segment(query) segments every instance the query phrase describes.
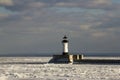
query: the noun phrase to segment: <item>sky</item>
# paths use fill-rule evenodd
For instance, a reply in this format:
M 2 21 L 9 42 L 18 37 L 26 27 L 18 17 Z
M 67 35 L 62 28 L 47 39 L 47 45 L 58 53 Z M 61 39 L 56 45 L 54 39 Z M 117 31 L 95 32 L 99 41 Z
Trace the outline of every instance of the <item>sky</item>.
M 39 54 L 45 53 L 52 54 L 58 53 L 61 54 L 63 50 L 62 51 L 63 47 L 61 42 L 64 35 L 67 35 L 69 40 L 69 52 L 72 53 L 78 53 L 93 54 L 93 53 L 97 55 L 101 54 L 101 53 L 106 55 L 106 54 L 110 55 L 112 53 L 117 53 L 117 55 L 120 55 L 120 35 L 119 37 L 120 31 L 120 0 L 0 0 L 0 55 L 10 55 L 14 54 L 19 55 L 24 54 L 22 55 Z

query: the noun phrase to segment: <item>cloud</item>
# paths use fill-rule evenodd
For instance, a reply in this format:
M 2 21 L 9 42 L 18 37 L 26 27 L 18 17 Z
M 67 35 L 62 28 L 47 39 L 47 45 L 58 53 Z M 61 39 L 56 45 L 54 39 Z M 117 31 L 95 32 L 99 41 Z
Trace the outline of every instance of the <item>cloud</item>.
M 91 9 L 89 8 L 96 9 L 112 9 L 113 7 L 113 6 L 110 0 L 75 0 L 75 1 L 61 2 L 56 3 L 56 6 L 61 6 L 62 8 L 62 6 L 66 7 L 64 6 L 69 7 L 77 7 L 86 8 Z M 114 4 L 114 6 L 115 6 L 115 5 Z M 117 7 L 117 6 L 116 5 L 116 7 Z
M 8 9 L 20 11 L 18 10 L 26 10 L 32 8 L 37 9 L 38 8 L 39 9 L 45 7 L 53 7 L 51 6 L 58 7 L 56 6 L 61 7 L 78 7 L 92 9 L 119 9 L 119 5 L 115 4 L 117 5 L 113 5 L 116 3 L 112 4 L 113 3 L 109 0 L 80 0 L 68 1 L 70 0 L 63 1 L 65 0 L 57 1 L 53 0 L 49 1 L 43 0 L 21 0 L 23 1 L 17 0 L 12 0 L 14 1 L 10 0 L 4 0 L 6 1 L 2 0 L 1 1 L 1 3 L 6 2 L 4 3 L 9 2 L 10 3 L 11 1 L 11 5 L 13 3 L 15 4 L 11 6 L 3 5 L 4 6 L 8 8 Z
M 14 0 L 0 0 L 0 5 L 11 6 L 14 4 L 13 1 Z
M 48 5 L 42 2 L 31 2 L 33 3 L 29 3 L 28 6 L 32 8 L 40 8 L 45 6 Z
M 1 14 L 0 12 L 0 19 L 4 19 L 4 18 L 8 17 L 8 14 Z
M 13 12 L 3 7 L 0 7 L 0 19 L 1 23 L 5 21 L 10 17 L 11 17 L 11 16 L 16 14 L 16 12 Z
M 72 0 L 74 1 L 68 0 L 58 0 L 60 1 L 52 0 L 13 0 L 13 5 L 9 6 L 5 4 L 1 6 L 5 9 L 4 10 L 0 10 L 3 13 L 0 13 L 1 22 L 0 25 L 0 44 L 1 42 L 0 49 L 1 53 L 19 53 L 17 52 L 24 53 L 38 53 L 42 51 L 45 52 L 51 52 L 57 50 L 56 52 L 61 52 L 61 41 L 64 34 L 68 34 L 71 41 L 70 40 L 71 44 L 70 50 L 74 52 L 75 49 L 77 51 L 76 52 L 85 48 L 87 49 L 86 52 L 88 51 L 96 50 L 97 52 L 98 48 L 101 52 L 107 50 L 116 51 L 114 50 L 119 50 L 120 45 L 116 43 L 119 43 L 119 20 L 120 22 L 118 6 L 119 7 L 116 3 L 113 3 L 112 2 L 112 5 L 110 0 Z

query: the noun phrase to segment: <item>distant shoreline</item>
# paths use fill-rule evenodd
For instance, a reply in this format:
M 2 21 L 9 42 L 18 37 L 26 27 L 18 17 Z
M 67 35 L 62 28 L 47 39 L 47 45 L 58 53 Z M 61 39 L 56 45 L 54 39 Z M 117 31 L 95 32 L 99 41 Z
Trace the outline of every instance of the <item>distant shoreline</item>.
M 55 53 L 18 53 L 14 54 L 16 53 L 2 54 L 1 52 L 0 57 L 51 57 L 56 54 L 61 54 L 57 52 Z M 82 54 L 86 57 L 120 57 L 120 53 L 79 53 L 80 54 Z M 78 53 L 70 53 L 73 54 L 78 54 Z
M 52 57 L 52 55 L 0 55 L 0 57 Z M 84 57 L 120 57 L 120 55 L 84 55 Z

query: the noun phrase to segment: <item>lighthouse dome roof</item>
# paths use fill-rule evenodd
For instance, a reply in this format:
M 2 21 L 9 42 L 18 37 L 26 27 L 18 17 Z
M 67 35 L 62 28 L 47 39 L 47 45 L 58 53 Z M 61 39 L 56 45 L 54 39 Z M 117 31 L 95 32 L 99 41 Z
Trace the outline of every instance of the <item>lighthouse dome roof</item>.
M 63 38 L 63 39 L 67 39 L 67 38 L 66 34 Z

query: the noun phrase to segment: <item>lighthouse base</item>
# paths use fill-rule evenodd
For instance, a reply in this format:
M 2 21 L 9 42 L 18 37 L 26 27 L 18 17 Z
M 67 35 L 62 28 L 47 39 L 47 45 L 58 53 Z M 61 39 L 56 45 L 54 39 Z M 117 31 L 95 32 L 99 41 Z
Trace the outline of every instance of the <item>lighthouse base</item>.
M 79 61 L 83 59 L 83 55 L 69 55 L 65 54 L 67 55 L 53 55 L 53 58 L 48 62 L 53 63 L 73 63 Z
M 63 52 L 63 55 L 69 55 L 69 53 L 67 52 Z

